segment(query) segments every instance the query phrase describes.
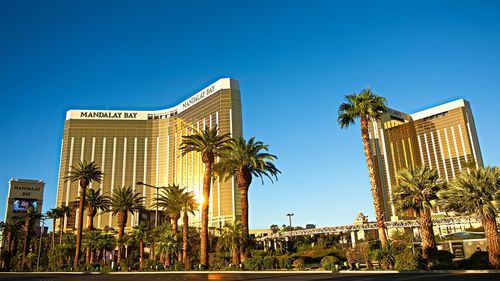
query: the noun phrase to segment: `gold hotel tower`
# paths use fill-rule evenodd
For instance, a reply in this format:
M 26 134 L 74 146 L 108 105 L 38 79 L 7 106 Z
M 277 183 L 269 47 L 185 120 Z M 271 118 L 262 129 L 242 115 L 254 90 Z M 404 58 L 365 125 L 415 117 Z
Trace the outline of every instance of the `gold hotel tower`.
M 381 188 L 384 205 L 385 220 L 413 219 L 413 213 L 399 214 L 395 208 L 392 199 L 392 189 L 398 185 L 397 173 L 399 169 L 421 165 L 426 165 L 437 170 L 440 176 L 448 182 L 460 174 L 464 169 L 464 163 L 474 161 L 478 167 L 483 167 L 483 162 L 471 108 L 468 101 L 460 99 L 412 114 L 408 114 L 391 109 L 377 122 L 370 122 L 369 129 L 372 150 L 377 178 L 377 182 Z M 437 206 L 434 210 L 434 215 L 444 215 Z
M 141 181 L 156 186 L 166 186 L 170 184 L 177 184 L 195 193 L 196 198 L 201 199 L 204 169 L 200 154 L 193 152 L 183 156 L 179 148 L 183 135 L 188 135 L 197 130 L 217 125 L 221 134 L 229 133 L 234 137 L 242 136 L 242 118 L 239 81 L 228 78 L 222 78 L 176 106 L 168 109 L 155 111 L 101 110 L 71 110 L 67 112 L 62 142 L 57 199 L 57 206 L 75 206 L 78 195 L 79 187 L 78 182 L 65 182 L 64 178 L 76 162 L 84 160 L 96 162 L 104 174 L 102 183 L 91 183 L 90 188 L 99 188 L 109 196 L 115 187 L 130 186 L 145 197 L 145 211 L 138 212 L 130 216 L 127 227 L 138 225 L 140 221 L 154 224 L 156 210 L 153 206 L 156 193 L 156 189 L 135 184 Z M 227 181 L 216 180 L 211 186 L 210 193 L 209 226 L 220 227 L 227 222 L 232 222 L 241 215 L 239 195 L 234 179 Z M 117 219 L 109 213 L 101 213 L 96 216 L 95 225 L 99 228 L 107 226 L 117 227 Z M 66 221 L 66 227 L 71 228 L 75 227 L 76 207 L 72 215 Z M 201 216 L 199 211 L 189 219 L 195 225 L 199 224 Z M 88 220 L 84 215 L 84 226 Z

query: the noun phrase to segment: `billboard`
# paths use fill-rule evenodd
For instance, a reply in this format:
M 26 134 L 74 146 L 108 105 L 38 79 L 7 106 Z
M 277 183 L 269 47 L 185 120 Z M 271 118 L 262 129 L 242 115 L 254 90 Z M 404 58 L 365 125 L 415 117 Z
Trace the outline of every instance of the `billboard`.
M 19 198 L 15 198 L 14 201 L 13 208 L 13 212 L 15 213 L 26 212 L 28 208 L 32 208 L 36 211 L 37 211 L 38 201 L 35 199 L 29 199 Z

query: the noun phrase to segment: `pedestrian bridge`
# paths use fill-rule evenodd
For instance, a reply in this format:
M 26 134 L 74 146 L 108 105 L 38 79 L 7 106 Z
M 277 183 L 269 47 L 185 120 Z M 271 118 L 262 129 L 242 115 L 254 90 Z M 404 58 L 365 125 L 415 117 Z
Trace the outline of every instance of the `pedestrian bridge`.
M 261 241 L 277 239 L 281 239 L 289 237 L 323 234 L 331 234 L 350 233 L 360 231 L 377 229 L 377 226 L 376 222 L 365 222 L 367 223 L 350 225 L 318 228 L 308 229 L 304 229 L 274 233 L 260 238 Z M 434 227 L 441 227 L 474 224 L 481 223 L 476 217 L 462 216 L 456 217 L 436 218 L 432 220 Z M 418 227 L 418 222 L 415 220 L 402 220 L 398 221 L 385 222 L 387 229 L 394 228 L 413 228 Z

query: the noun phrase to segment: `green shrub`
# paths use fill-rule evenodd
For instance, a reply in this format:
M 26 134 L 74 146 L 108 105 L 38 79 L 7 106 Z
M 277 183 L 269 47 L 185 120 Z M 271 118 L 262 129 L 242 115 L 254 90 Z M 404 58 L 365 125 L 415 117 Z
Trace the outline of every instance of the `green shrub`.
M 293 267 L 300 270 L 304 269 L 305 265 L 304 260 L 302 258 L 298 258 L 293 261 Z
M 247 258 L 243 263 L 245 269 L 253 271 L 262 269 L 263 267 L 263 258 L 260 256 L 255 256 L 253 257 Z
M 333 256 L 325 256 L 321 261 L 321 265 L 322 269 L 330 271 L 335 269 L 335 265 L 339 263 L 339 259 L 337 257 Z
M 413 254 L 413 252 L 412 251 L 407 249 L 400 253 L 395 256 L 395 264 L 394 266 L 395 270 L 404 271 L 416 270 L 419 269 L 419 259 L 417 255 Z
M 275 269 L 276 267 L 276 258 L 271 256 L 265 256 L 262 261 L 262 268 L 265 269 Z
M 278 262 L 278 265 L 280 269 L 290 269 L 292 267 L 292 263 L 291 258 L 285 255 L 284 256 L 280 256 L 277 258 Z
M 438 250 L 434 255 L 428 265 L 431 269 L 439 269 L 437 270 L 446 269 L 453 269 L 453 261 L 454 255 L 448 251 L 442 250 Z
M 218 257 L 215 255 L 209 255 L 209 269 L 212 270 L 221 270 L 226 268 L 227 266 L 228 268 L 229 263 L 226 259 L 219 257 Z

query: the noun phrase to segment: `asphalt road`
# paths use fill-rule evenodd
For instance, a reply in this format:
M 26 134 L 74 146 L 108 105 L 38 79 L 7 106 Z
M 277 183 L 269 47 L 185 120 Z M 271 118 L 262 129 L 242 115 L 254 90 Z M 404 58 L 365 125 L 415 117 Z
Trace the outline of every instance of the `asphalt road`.
M 281 274 L 265 273 L 244 274 L 238 273 L 180 273 L 176 274 L 111 274 L 89 275 L 42 274 L 0 274 L 0 280 L 25 281 L 29 280 L 42 281 L 59 281 L 98 280 L 104 280 L 109 281 L 116 280 L 129 281 L 170 280 L 174 281 L 193 280 L 250 280 L 258 281 L 273 280 L 288 280 L 293 281 L 306 280 L 329 281 L 327 280 L 342 281 L 362 281 L 366 280 L 375 281 L 379 280 L 390 281 L 421 281 L 428 280 L 432 281 L 437 280 L 463 281 L 476 280 L 481 281 L 496 280 L 500 280 L 500 274 L 459 274 L 445 273 L 439 274 L 417 273 L 389 274 L 360 274 L 308 273 L 279 273 Z

